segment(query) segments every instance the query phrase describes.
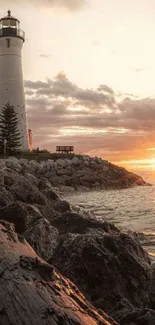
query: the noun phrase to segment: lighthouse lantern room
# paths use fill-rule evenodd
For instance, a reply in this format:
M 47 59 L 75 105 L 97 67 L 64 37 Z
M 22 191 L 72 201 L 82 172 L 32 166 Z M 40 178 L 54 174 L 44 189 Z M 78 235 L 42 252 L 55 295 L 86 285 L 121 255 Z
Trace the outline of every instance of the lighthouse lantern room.
M 26 151 L 29 150 L 28 139 L 28 132 L 27 119 L 25 105 L 24 83 L 23 81 L 22 58 L 22 52 L 23 44 L 25 41 L 25 34 L 20 28 L 20 21 L 11 15 L 11 11 L 8 9 L 8 15 L 0 19 L 0 112 L 5 104 L 9 101 L 9 104 L 14 106 L 17 114 L 18 122 L 18 128 L 21 135 L 21 145 L 20 150 Z

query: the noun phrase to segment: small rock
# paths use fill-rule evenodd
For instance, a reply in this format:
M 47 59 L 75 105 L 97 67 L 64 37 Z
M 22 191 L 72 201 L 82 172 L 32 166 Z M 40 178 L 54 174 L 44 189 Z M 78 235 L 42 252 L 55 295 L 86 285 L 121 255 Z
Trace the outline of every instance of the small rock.
M 58 199 L 55 200 L 53 204 L 53 207 L 55 210 L 63 213 L 63 212 L 70 211 L 71 207 L 70 209 L 70 205 L 67 201 L 63 200 L 62 200 L 58 198 Z

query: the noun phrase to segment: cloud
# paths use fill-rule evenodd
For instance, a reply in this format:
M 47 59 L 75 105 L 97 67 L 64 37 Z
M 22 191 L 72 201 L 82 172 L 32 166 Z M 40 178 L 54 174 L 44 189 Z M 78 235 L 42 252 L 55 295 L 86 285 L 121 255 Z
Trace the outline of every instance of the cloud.
M 47 54 L 42 53 L 38 55 L 39 57 L 47 59 L 45 58 L 49 58 L 53 55 L 49 55 Z
M 133 68 L 133 70 L 137 73 L 139 73 L 145 71 L 149 69 L 148 67 L 141 67 L 137 68 Z
M 45 1 L 39 0 L 25 0 L 24 3 L 24 4 L 37 6 L 38 7 L 47 7 L 45 8 L 54 7 L 58 7 L 67 9 L 72 11 L 77 10 L 81 8 L 87 4 L 87 1 L 83 0 L 43 0 Z M 6 6 L 10 7 L 13 6 L 13 7 L 21 5 L 21 1 L 19 0 L 5 0 L 3 3 L 3 0 L 2 1 L 1 7 L 6 7 Z
M 84 106 L 99 108 L 102 108 L 103 105 L 107 105 L 109 107 L 114 107 L 115 103 L 115 100 L 114 93 L 111 88 L 110 88 L 106 86 L 101 86 L 97 89 L 96 90 L 90 89 L 83 89 L 79 87 L 70 81 L 68 79 L 66 75 L 62 72 L 58 73 L 54 80 L 49 79 L 45 82 L 38 81 L 34 82 L 30 81 L 29 80 L 25 81 L 25 87 L 28 89 L 32 89 L 36 90 L 36 95 L 39 96 L 47 96 L 49 97 L 62 96 L 65 98 L 71 97 L 75 102 L 77 105 Z
M 57 144 L 71 144 L 75 146 L 77 152 L 86 152 L 93 155 L 100 155 L 107 159 L 112 160 L 122 159 L 126 160 L 141 156 L 142 151 L 144 156 L 150 153 L 145 149 L 154 147 L 155 139 L 155 98 L 149 98 L 137 99 L 129 95 L 123 99 L 118 99 L 117 95 L 113 89 L 106 85 L 100 85 L 95 89 L 83 89 L 68 79 L 64 72 L 59 72 L 54 79 L 48 79 L 45 81 L 37 81 L 25 80 L 25 88 L 27 103 L 29 126 L 33 131 L 34 135 L 34 145 L 44 147 L 54 151 Z

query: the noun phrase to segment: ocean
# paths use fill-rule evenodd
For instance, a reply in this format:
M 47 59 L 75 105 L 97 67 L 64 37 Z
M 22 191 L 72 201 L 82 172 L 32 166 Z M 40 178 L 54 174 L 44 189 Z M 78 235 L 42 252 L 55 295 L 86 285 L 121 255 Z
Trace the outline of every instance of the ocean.
M 143 246 L 147 249 L 150 254 L 155 256 L 155 185 L 149 187 L 136 187 L 127 189 L 102 191 L 83 192 L 65 193 L 62 198 L 66 199 L 70 204 L 83 208 L 85 210 L 89 210 L 94 212 L 98 218 L 103 218 L 110 222 L 115 223 L 115 225 L 122 229 L 126 231 L 131 230 L 139 233 L 143 233 L 144 235 L 140 235 L 141 241 Z

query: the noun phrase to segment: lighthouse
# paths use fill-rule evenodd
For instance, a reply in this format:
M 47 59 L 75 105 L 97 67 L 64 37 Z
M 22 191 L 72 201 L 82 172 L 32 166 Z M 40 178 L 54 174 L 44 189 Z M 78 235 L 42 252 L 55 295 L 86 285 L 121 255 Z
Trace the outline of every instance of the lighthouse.
M 11 15 L 11 11 L 9 9 L 7 16 L 0 19 L 0 113 L 6 102 L 14 106 L 17 115 L 18 121 L 18 129 L 21 135 L 20 144 L 21 142 L 21 147 L 19 148 L 21 151 L 25 151 L 29 150 L 28 131 L 26 110 L 25 105 L 25 99 L 23 78 L 22 61 L 22 51 L 23 45 L 25 41 L 25 34 L 20 28 L 20 21 Z

